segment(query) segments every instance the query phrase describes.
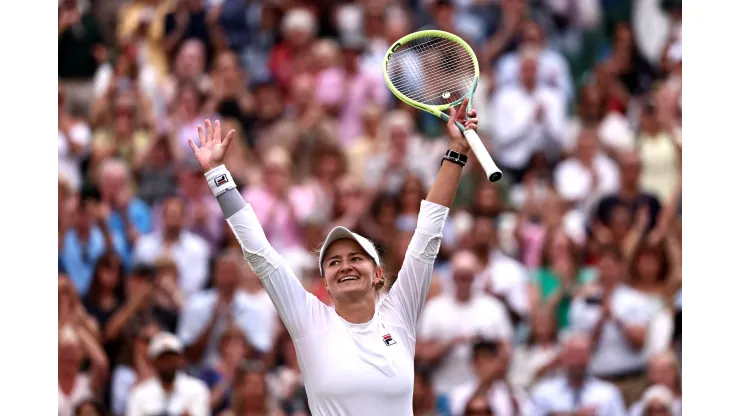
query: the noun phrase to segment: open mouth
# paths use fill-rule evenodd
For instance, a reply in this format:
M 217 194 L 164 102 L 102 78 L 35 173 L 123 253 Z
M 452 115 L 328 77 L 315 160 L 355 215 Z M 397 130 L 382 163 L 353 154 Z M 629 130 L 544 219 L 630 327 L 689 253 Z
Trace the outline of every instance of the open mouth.
M 359 280 L 359 278 L 358 276 L 350 275 L 351 276 L 346 276 L 339 279 L 338 283 L 343 283 L 349 281 Z

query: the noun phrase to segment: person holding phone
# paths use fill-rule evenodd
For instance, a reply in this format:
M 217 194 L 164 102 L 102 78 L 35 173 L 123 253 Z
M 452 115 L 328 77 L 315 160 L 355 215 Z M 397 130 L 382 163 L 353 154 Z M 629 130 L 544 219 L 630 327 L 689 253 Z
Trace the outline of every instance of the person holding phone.
M 357 416 L 385 414 L 403 416 L 412 416 L 416 330 L 432 278 L 433 265 L 440 247 L 443 227 L 456 192 L 464 164 L 443 159 L 438 175 L 421 207 L 416 230 L 407 251 L 404 263 L 393 286 L 382 302 L 378 302 L 378 292 L 384 284 L 383 268 L 375 246 L 367 239 L 341 226 L 335 227 L 327 236 L 319 256 L 319 270 L 322 281 L 334 302 L 334 308 L 329 307 L 307 292 L 280 254 L 271 246 L 250 204 L 241 197 L 223 161 L 227 149 L 234 135 L 233 130 L 222 138 L 220 122 L 205 121 L 205 129 L 198 127 L 200 148 L 190 139 L 190 145 L 214 194 L 217 198 L 229 225 L 241 245 L 244 256 L 263 284 L 293 340 L 299 359 L 299 366 L 304 377 L 311 414 L 318 416 L 344 414 Z M 471 148 L 453 121 L 464 123 L 467 130 L 478 130 L 475 110 L 468 112 L 469 120 L 465 121 L 466 98 L 458 109 L 452 108 L 447 129 L 450 136 L 450 150 L 466 155 Z

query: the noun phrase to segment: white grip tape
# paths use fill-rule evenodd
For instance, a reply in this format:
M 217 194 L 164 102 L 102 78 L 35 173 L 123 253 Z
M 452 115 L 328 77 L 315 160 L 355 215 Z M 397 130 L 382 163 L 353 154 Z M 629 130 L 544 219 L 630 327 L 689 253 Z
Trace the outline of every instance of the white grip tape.
M 501 172 L 499 168 L 496 165 L 487 149 L 475 131 L 471 130 L 465 130 L 464 135 L 475 156 L 488 177 L 497 172 Z
M 218 196 L 231 189 L 237 188 L 231 175 L 223 164 L 206 172 L 204 176 L 205 176 L 209 186 L 215 197 Z

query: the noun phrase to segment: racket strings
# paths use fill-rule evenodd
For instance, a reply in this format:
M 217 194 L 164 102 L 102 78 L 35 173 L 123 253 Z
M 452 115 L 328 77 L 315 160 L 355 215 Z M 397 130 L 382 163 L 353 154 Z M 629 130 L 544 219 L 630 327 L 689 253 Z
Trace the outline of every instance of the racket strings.
M 388 61 L 387 73 L 392 85 L 402 94 L 412 100 L 428 105 L 442 105 L 456 101 L 465 96 L 472 86 L 475 79 L 475 64 L 474 59 L 462 45 L 446 38 L 435 37 L 412 41 L 404 45 L 401 50 L 394 53 Z

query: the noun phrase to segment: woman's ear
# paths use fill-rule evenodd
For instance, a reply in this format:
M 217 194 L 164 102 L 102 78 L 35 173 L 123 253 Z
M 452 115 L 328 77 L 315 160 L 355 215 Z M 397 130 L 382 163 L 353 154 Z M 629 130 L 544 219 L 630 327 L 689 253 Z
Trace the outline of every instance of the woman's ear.
M 375 285 L 382 281 L 383 279 L 383 271 L 382 267 L 378 266 L 376 266 L 375 271 L 375 275 L 373 283 Z

